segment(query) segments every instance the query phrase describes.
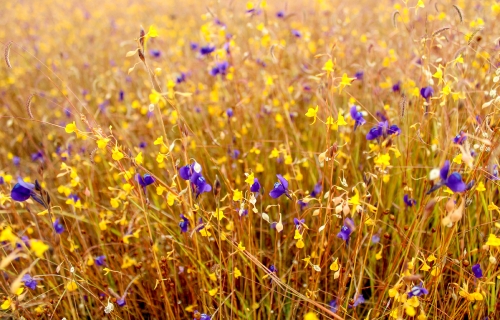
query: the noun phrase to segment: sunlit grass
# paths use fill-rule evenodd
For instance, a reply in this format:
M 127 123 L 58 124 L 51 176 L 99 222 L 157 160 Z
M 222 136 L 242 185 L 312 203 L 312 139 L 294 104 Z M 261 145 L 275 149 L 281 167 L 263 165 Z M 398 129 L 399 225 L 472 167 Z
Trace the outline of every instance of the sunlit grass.
M 6 56 L 0 66 L 0 141 L 0 239 L 1 245 L 0 316 L 29 319 L 378 319 L 496 319 L 499 233 L 498 159 L 499 151 L 497 84 L 500 78 L 498 51 L 500 44 L 496 30 L 500 4 L 495 1 L 343 1 L 243 2 L 149 1 L 145 3 L 47 0 L 2 3 L 0 39 Z

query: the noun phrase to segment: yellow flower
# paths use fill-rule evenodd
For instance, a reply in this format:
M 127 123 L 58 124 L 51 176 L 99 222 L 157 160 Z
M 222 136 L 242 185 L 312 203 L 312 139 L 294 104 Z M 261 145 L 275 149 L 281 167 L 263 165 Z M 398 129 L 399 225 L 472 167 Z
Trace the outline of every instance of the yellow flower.
M 45 252 L 49 249 L 49 246 L 44 243 L 43 241 L 37 240 L 31 240 L 30 243 L 31 251 L 39 258 L 41 258 Z
M 131 266 L 136 265 L 137 262 L 135 258 L 131 258 L 127 255 L 125 255 L 123 259 L 123 264 L 122 262 L 121 268 L 124 269 L 129 268 Z
M 497 247 L 500 246 L 500 238 L 499 238 L 495 235 L 494 234 L 490 234 L 486 243 L 486 245 Z
M 161 195 L 160 196 L 164 193 L 163 192 L 167 190 L 164 186 L 159 185 L 156 189 L 157 195 Z
M 235 266 L 233 274 L 236 279 L 238 279 L 242 274 L 240 270 L 236 267 Z
M 112 157 L 115 161 L 119 161 L 120 160 L 124 157 L 123 153 L 119 150 L 117 146 L 115 146 L 112 152 Z
M 305 116 L 310 118 L 314 118 L 313 123 L 312 121 L 311 125 L 315 123 L 317 119 L 317 115 L 319 107 L 317 105 L 315 109 L 311 108 L 310 107 L 305 115 Z
M 214 288 L 214 289 L 209 290 L 209 295 L 213 297 L 214 296 L 217 294 L 218 290 L 218 288 Z
M 163 140 L 163 136 L 158 137 L 154 142 L 154 145 L 162 145 L 164 143 Z
M 107 145 L 107 143 L 111 140 L 108 138 L 101 138 L 97 140 L 97 144 L 99 149 L 105 149 Z
M 12 227 L 8 226 L 0 233 L 0 242 L 7 241 L 9 241 L 11 245 L 11 246 L 15 246 L 16 243 L 18 238 L 12 231 Z
M 73 280 L 71 280 L 66 286 L 67 291 L 70 292 L 77 290 L 78 286 L 76 282 Z
M 92 256 L 90 255 L 87 261 L 87 265 L 90 266 L 94 265 L 94 260 Z
M 319 320 L 317 316 L 314 312 L 307 312 L 309 313 L 305 314 L 304 319 L 305 320 Z
M 215 212 L 212 213 L 213 216 L 217 218 L 216 219 L 220 221 L 225 217 L 223 211 L 224 210 L 222 210 L 218 208 L 217 208 Z
M 234 189 L 233 200 L 234 201 L 239 201 L 243 198 L 242 193 L 242 191 L 239 191 L 237 188 L 235 191 Z
M 486 189 L 483 182 L 482 181 L 480 182 L 479 183 L 476 189 L 478 192 L 482 192 L 486 190 Z
M 250 186 L 253 185 L 254 181 L 254 174 L 253 172 L 249 174 L 248 175 L 246 179 L 245 178 L 245 183 L 249 184 Z
M 390 167 L 390 160 L 391 158 L 389 154 L 378 154 L 374 159 L 374 163 L 378 166 L 379 166 L 381 170 L 385 170 L 389 165 Z
M 329 72 L 334 72 L 334 64 L 332 60 L 333 59 L 329 59 L 324 65 L 322 69 L 323 70 Z
M 330 270 L 335 272 L 339 270 L 340 268 L 340 266 L 338 262 L 338 259 L 335 259 L 330 266 Z
M 344 73 L 341 80 L 340 85 L 339 93 L 341 93 L 343 89 L 347 86 L 351 86 L 351 82 L 356 78 L 349 78 L 346 73 Z
M 65 129 L 66 133 L 72 133 L 76 131 L 77 130 L 76 125 L 74 120 L 73 122 L 66 125 Z
M 238 244 L 238 249 L 241 251 L 243 251 L 247 248 L 244 247 L 242 242 L 241 242 Z
M 8 298 L 2 303 L 1 308 L 2 310 L 6 310 L 10 308 L 12 304 L 12 301 L 10 297 Z
M 135 160 L 138 165 L 142 165 L 143 163 L 143 156 L 141 151 L 135 158 Z
M 171 206 L 175 203 L 176 198 L 173 194 L 169 192 L 167 195 L 167 203 L 170 207 Z

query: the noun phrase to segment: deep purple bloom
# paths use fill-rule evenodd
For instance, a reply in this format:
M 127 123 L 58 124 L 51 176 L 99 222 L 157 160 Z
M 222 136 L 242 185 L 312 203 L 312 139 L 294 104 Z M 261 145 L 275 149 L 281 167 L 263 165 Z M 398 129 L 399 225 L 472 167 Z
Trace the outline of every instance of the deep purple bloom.
M 232 108 L 228 108 L 226 111 L 226 116 L 227 114 L 228 118 L 230 118 L 234 116 L 234 112 Z
M 482 278 L 483 276 L 483 272 L 479 263 L 472 266 L 472 272 L 473 272 L 475 277 L 478 278 Z
M 39 152 L 33 153 L 32 152 L 31 157 L 32 161 L 37 161 L 44 162 L 44 156 L 42 151 L 37 151 Z
M 212 189 L 211 185 L 206 182 L 206 180 L 200 173 L 194 172 L 191 176 L 190 180 L 193 190 L 196 194 L 196 198 L 201 194 L 206 192 L 210 192 Z
M 342 227 L 341 226 L 341 230 L 337 235 L 337 237 L 342 239 L 348 243 L 350 236 L 353 231 L 352 228 L 354 225 L 354 223 L 352 219 L 350 218 L 346 218 Z
M 118 306 L 120 307 L 124 307 L 126 304 L 125 298 L 123 297 L 119 297 L 121 298 L 117 299 L 117 301 L 116 301 Z
M 301 36 L 301 35 L 300 31 L 296 30 L 297 29 L 292 29 L 292 33 L 296 38 L 300 38 Z
M 22 202 L 27 200 L 32 196 L 36 195 L 34 191 L 35 189 L 35 185 L 30 183 L 28 183 L 24 182 L 19 176 L 18 180 L 18 183 L 14 186 L 11 192 L 11 198 L 16 201 Z
M 140 142 L 139 147 L 139 148 L 143 149 L 146 148 L 147 144 L 146 142 Z
M 149 51 L 151 56 L 155 58 L 159 58 L 161 55 L 161 51 L 156 49 L 152 49 Z
M 236 149 L 234 149 L 232 155 L 231 153 L 231 157 L 234 159 L 237 159 L 240 155 L 240 151 Z
M 194 171 L 193 168 L 194 164 L 190 165 L 188 165 L 184 166 L 179 169 L 179 176 L 184 180 L 190 180 L 191 177 Z
M 276 13 L 276 17 L 281 18 L 283 18 L 285 16 L 285 12 L 282 10 L 281 10 Z
M 101 256 L 96 257 L 94 260 L 97 266 L 102 266 L 106 263 L 105 262 L 104 260 L 106 259 L 105 255 L 101 255 Z
M 353 306 L 349 305 L 349 308 L 354 308 L 361 304 L 365 303 L 366 301 L 363 295 L 361 294 L 359 294 L 356 300 L 355 299 Z
M 146 187 L 149 185 L 153 184 L 155 181 L 155 179 L 149 174 L 144 174 L 144 176 L 139 175 L 141 174 L 136 174 L 136 180 L 142 187 Z
M 176 79 L 176 83 L 179 84 L 183 82 L 185 82 L 186 78 L 186 74 L 182 72 L 181 71 L 180 75 L 178 75 Z
M 198 49 L 198 44 L 194 42 L 190 42 L 190 47 L 192 51 L 193 49 L 193 51 Z
M 53 223 L 54 230 L 55 230 L 57 234 L 59 234 L 63 233 L 65 229 L 62 223 L 60 223 L 60 219 L 58 217 Z
M 227 73 L 227 69 L 229 68 L 229 64 L 227 61 L 217 62 L 216 64 L 210 71 L 210 75 L 215 76 L 219 74 L 224 75 Z
M 392 91 L 395 92 L 399 92 L 400 90 L 400 81 L 397 82 L 397 83 L 392 86 Z
M 310 194 L 313 197 L 318 197 L 322 190 L 322 183 L 320 182 L 318 182 L 314 187 Z
M 294 224 L 298 230 L 298 227 L 299 229 L 301 225 L 304 224 L 305 224 L 305 219 L 302 219 L 294 218 Z
M 181 233 L 187 232 L 188 231 L 189 223 L 189 219 L 181 213 L 181 222 L 179 222 L 179 227 L 181 227 Z
M 423 295 L 427 295 L 429 291 L 422 286 L 415 285 L 417 286 L 412 287 L 412 288 L 408 294 L 408 298 L 412 298 L 414 296 L 418 297 Z
M 200 48 L 200 53 L 203 55 L 207 55 L 213 52 L 214 50 L 215 52 L 215 46 L 207 45 L 208 46 L 204 46 Z
M 416 200 L 411 198 L 410 199 L 408 194 L 405 194 L 403 199 L 405 204 L 407 207 L 411 207 L 416 204 Z
M 32 290 L 36 290 L 37 285 L 38 283 L 36 279 L 32 278 L 30 274 L 26 274 L 22 277 L 21 282 L 23 282 L 25 286 Z
M 125 91 L 121 90 L 119 92 L 119 101 L 123 101 L 124 99 L 124 92 Z
M 363 80 L 364 74 L 364 72 L 363 71 L 359 71 L 355 73 L 355 78 L 358 80 Z
M 466 184 L 462 181 L 462 177 L 461 176 L 458 172 L 454 172 L 450 175 L 448 175 L 449 173 L 450 162 L 447 159 L 444 164 L 440 171 L 440 176 L 442 180 L 442 183 L 452 190 L 454 192 L 462 192 L 466 190 Z
M 202 315 L 201 313 L 199 320 L 211 320 L 211 316 L 208 315 L 203 313 Z
M 498 165 L 494 164 L 491 170 L 491 172 L 488 177 L 488 178 L 495 181 L 500 180 L 499 175 L 498 169 Z
M 331 312 L 335 313 L 339 310 L 338 309 L 337 299 L 333 300 L 332 299 L 329 303 L 330 308 Z
M 432 87 L 430 86 L 426 87 L 421 88 L 420 93 L 421 95 L 424 99 L 429 100 L 433 95 L 434 91 Z
M 12 160 L 14 165 L 17 166 L 21 165 L 20 164 L 20 158 L 18 156 L 14 156 Z
M 275 183 L 273 189 L 269 194 L 272 198 L 276 199 L 280 197 L 284 194 L 289 198 L 291 199 L 291 197 L 289 194 L 288 186 L 288 182 L 283 176 L 278 174 L 277 176 L 279 181 Z
M 250 190 L 252 192 L 257 192 L 257 194 L 260 190 L 261 186 L 259 180 L 256 178 L 254 178 L 254 183 L 251 185 Z
M 307 203 L 302 200 L 304 199 L 299 199 L 297 202 L 297 203 L 300 207 L 300 210 L 304 210 L 304 209 L 307 205 Z
M 375 127 L 371 128 L 369 132 L 367 133 L 366 138 L 368 140 L 373 140 L 381 138 L 385 138 L 389 135 L 398 135 L 402 132 L 401 131 L 397 125 L 393 125 L 389 126 L 387 121 L 382 121 Z
M 269 269 L 269 271 L 273 273 L 277 273 L 278 270 L 277 269 L 274 265 L 270 265 L 268 269 Z
M 3 176 L 0 176 L 0 185 L 3 185 L 5 183 L 4 178 Z
M 355 131 L 357 127 L 366 123 L 366 121 L 363 117 L 362 113 L 357 111 L 357 108 L 354 104 L 350 109 L 350 114 L 352 119 L 355 120 L 355 124 L 354 129 Z
M 463 145 L 463 144 L 467 139 L 467 138 L 466 134 L 462 131 L 460 131 L 460 133 L 456 136 L 454 137 L 453 142 L 456 144 Z

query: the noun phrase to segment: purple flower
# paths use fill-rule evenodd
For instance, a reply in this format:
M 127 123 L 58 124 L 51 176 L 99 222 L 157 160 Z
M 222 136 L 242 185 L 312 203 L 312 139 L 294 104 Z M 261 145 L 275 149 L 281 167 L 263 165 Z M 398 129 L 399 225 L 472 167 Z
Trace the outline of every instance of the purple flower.
M 466 134 L 462 131 L 460 131 L 460 133 L 456 136 L 454 137 L 453 142 L 456 144 L 463 145 L 463 144 L 467 139 L 467 138 Z
M 380 242 L 380 234 L 374 234 L 372 237 L 371 242 L 375 244 Z
M 224 62 L 218 62 L 210 71 L 210 75 L 215 76 L 219 74 L 224 75 L 227 73 L 227 69 L 229 68 L 229 63 L 226 61 L 222 61 Z
M 181 233 L 183 233 L 187 232 L 190 223 L 189 220 L 182 214 L 180 214 L 181 219 L 183 219 L 179 222 L 179 226 L 181 229 Z
M 294 218 L 294 225 L 295 225 L 297 229 L 299 229 L 301 225 L 305 224 L 305 219 L 302 219 Z
M 161 55 L 161 51 L 156 49 L 152 49 L 149 51 L 151 56 L 155 58 L 159 58 Z
M 273 273 L 277 273 L 278 270 L 277 269 L 274 265 L 270 265 L 268 269 L 269 269 L 269 271 Z
M 352 119 L 355 120 L 355 124 L 354 129 L 355 131 L 357 127 L 366 123 L 366 121 L 363 117 L 362 113 L 357 111 L 357 108 L 354 104 L 350 109 L 350 114 Z
M 105 255 L 101 255 L 101 256 L 96 257 L 94 260 L 97 266 L 102 266 L 106 263 L 105 262 L 104 260 L 106 259 Z
M 289 194 L 288 186 L 288 182 L 283 176 L 278 174 L 277 176 L 279 181 L 275 183 L 273 189 L 269 194 L 272 198 L 276 199 L 280 197 L 284 194 L 289 198 L 291 199 L 291 197 Z
M 177 76 L 176 81 L 177 84 L 179 84 L 183 82 L 185 82 L 186 78 L 186 74 L 182 72 L 181 72 L 179 76 Z
M 193 49 L 193 51 L 198 49 L 198 47 L 199 47 L 197 43 L 193 42 L 190 42 L 190 47 L 192 51 Z
M 297 38 L 300 38 L 301 37 L 301 33 L 297 30 L 296 29 L 292 29 L 292 31 L 291 31 L 293 35 Z
M 318 197 L 322 190 L 322 186 L 321 182 L 318 182 L 314 187 L 310 194 L 313 197 Z
M 234 116 L 234 112 L 232 108 L 228 108 L 226 111 L 226 116 L 227 114 L 228 118 L 230 118 Z
M 194 172 L 190 179 L 191 185 L 193 190 L 196 194 L 196 198 L 201 194 L 206 192 L 210 192 L 212 189 L 211 185 L 206 182 L 206 180 L 200 173 Z
M 339 310 L 338 309 L 337 299 L 333 300 L 332 299 L 329 303 L 330 308 L 331 312 L 335 313 Z
M 155 179 L 149 174 L 144 174 L 144 176 L 139 175 L 141 174 L 136 174 L 136 180 L 141 186 L 145 188 L 146 187 L 149 185 L 153 184 L 155 181 Z
M 337 237 L 342 239 L 348 243 L 350 236 L 353 231 L 352 229 L 354 225 L 354 223 L 352 219 L 350 218 L 346 218 L 344 221 L 344 223 L 340 231 L 337 235 Z
M 378 126 L 376 127 L 371 128 L 369 132 L 367 133 L 366 138 L 368 140 L 373 140 L 381 138 L 385 138 L 389 135 L 398 135 L 402 132 L 401 131 L 397 125 L 393 125 L 389 126 L 387 121 L 381 121 L 383 122 L 379 122 Z
M 124 92 L 125 91 L 121 90 L 119 92 L 119 101 L 123 101 L 124 99 Z
M 489 174 L 488 178 L 495 181 L 500 180 L 499 175 L 498 169 L 498 165 L 495 164 L 492 168 L 490 173 Z
M 31 157 L 32 161 L 39 161 L 43 163 L 44 162 L 44 158 L 43 153 L 42 151 L 38 151 L 38 152 L 31 154 Z
M 208 315 L 203 313 L 202 315 L 201 313 L 199 320 L 211 320 L 211 316 Z
M 483 272 L 479 263 L 472 266 L 472 272 L 473 272 L 475 277 L 478 278 L 482 278 L 483 276 Z
M 392 86 L 392 91 L 395 92 L 399 92 L 400 90 L 400 81 L 397 82 L 397 83 Z
M 285 12 L 282 10 L 281 10 L 276 13 L 276 17 L 281 18 L 283 18 L 285 16 Z
M 207 45 L 208 46 L 204 46 L 200 48 L 200 53 L 203 55 L 207 55 L 213 52 L 214 50 L 215 52 L 215 46 Z
M 412 287 L 412 288 L 408 294 L 408 298 L 412 298 L 414 296 L 418 297 L 423 295 L 427 295 L 429 291 L 422 286 L 415 285 L 417 286 Z
M 302 200 L 304 199 L 299 199 L 297 202 L 297 203 L 300 207 L 300 210 L 304 210 L 304 209 L 307 205 L 307 203 Z
M 421 88 L 420 93 L 422 97 L 428 101 L 433 95 L 434 91 L 432 87 L 430 86 L 426 87 Z
M 254 178 L 254 183 L 251 185 L 250 190 L 251 192 L 255 192 L 258 193 L 260 191 L 261 187 L 261 186 L 258 179 L 256 178 Z
M 63 233 L 65 229 L 62 223 L 60 223 L 60 219 L 58 217 L 53 223 L 54 230 L 55 230 L 57 234 L 59 234 Z
M 37 279 L 33 278 L 30 274 L 26 274 L 22 277 L 21 282 L 23 282 L 25 286 L 32 290 L 36 290 L 37 284 L 38 284 Z
M 359 71 L 355 73 L 355 78 L 358 80 L 363 80 L 364 74 L 364 72 L 363 71 Z
M 403 199 L 405 204 L 407 207 L 411 207 L 416 204 L 416 200 L 411 198 L 410 199 L 408 194 L 405 194 Z
M 116 300 L 118 301 L 116 301 L 118 306 L 120 307 L 124 307 L 126 304 L 125 297 L 121 297 Z
M 349 308 L 354 308 L 361 304 L 365 303 L 366 301 L 363 295 L 361 294 L 359 294 L 356 300 L 355 299 L 353 306 L 349 305 Z
M 36 185 L 29 183 L 24 182 L 19 176 L 18 181 L 18 183 L 14 186 L 11 192 L 11 198 L 16 201 L 21 202 L 28 200 L 31 196 L 36 195 L 34 191 Z

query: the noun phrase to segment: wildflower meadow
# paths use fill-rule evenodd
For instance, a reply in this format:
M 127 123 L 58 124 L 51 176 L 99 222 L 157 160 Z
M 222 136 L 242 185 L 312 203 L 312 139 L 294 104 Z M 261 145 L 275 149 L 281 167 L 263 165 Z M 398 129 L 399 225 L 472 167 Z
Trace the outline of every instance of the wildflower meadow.
M 500 126 L 500 0 L 337 0 L 243 1 L 21 0 L 0 2 L 0 41 L 5 53 L 0 65 L 0 319 L 305 319 L 500 319 L 500 202 L 499 186 Z

